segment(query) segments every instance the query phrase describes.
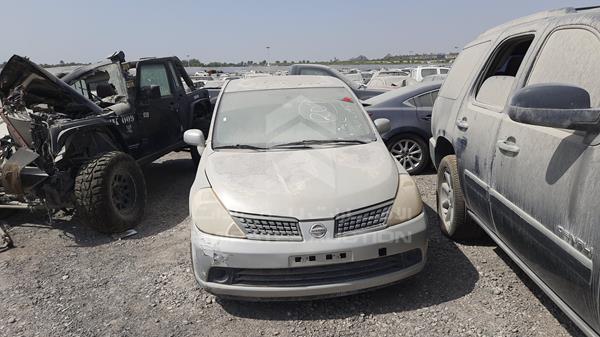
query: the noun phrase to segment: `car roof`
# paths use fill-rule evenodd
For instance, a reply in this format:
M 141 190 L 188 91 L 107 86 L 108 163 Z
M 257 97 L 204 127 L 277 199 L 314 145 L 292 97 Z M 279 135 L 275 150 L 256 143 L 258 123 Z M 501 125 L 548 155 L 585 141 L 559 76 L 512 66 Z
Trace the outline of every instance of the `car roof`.
M 73 70 L 60 79 L 64 80 L 62 81 L 68 82 L 74 79 L 78 78 L 84 74 L 94 70 L 99 67 L 100 67 L 112 64 L 119 64 L 119 62 L 108 59 L 104 59 L 97 62 L 86 65 L 81 66 Z M 168 60 L 177 60 L 177 56 L 168 56 L 164 57 L 147 57 L 129 61 L 126 61 L 123 63 L 136 64 L 141 61 L 156 61 L 158 62 Z
M 436 90 L 440 88 L 443 82 L 441 81 L 432 81 L 434 82 L 419 83 L 419 84 L 403 87 L 396 89 L 391 90 L 380 95 L 378 95 L 364 101 L 368 105 L 372 106 L 381 104 L 391 100 L 394 100 L 400 97 L 404 97 L 404 99 L 400 98 L 400 99 L 404 100 L 417 95 L 431 91 Z
M 328 66 L 320 64 L 294 64 L 290 67 L 294 68 L 299 67 L 306 68 L 310 68 L 327 69 L 335 69 Z
M 296 75 L 290 75 L 286 76 L 280 76 L 260 77 L 240 79 L 233 80 L 228 83 L 223 92 L 237 92 L 244 91 L 267 90 L 283 89 L 306 88 L 328 87 L 345 88 L 346 84 L 340 80 L 334 77 L 328 76 Z
M 550 19 L 570 15 L 590 15 L 597 16 L 600 12 L 600 6 L 592 6 L 590 7 L 584 7 L 578 8 L 570 7 L 550 10 L 538 12 L 533 14 L 515 19 L 492 28 L 482 33 L 473 41 L 466 46 L 467 47 L 472 46 L 496 36 L 509 29 L 523 24 L 539 22 L 546 22 Z

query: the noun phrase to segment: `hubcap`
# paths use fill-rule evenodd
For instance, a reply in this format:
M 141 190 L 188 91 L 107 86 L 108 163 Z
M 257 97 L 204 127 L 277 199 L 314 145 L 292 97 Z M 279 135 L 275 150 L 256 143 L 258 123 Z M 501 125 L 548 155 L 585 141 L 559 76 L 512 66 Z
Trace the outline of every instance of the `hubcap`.
M 422 164 L 423 156 L 423 151 L 417 142 L 411 139 L 401 139 L 394 144 L 391 148 L 390 151 L 396 159 L 409 173 L 413 171 L 417 168 Z
M 438 193 L 438 211 L 441 217 L 444 226 L 448 232 L 450 228 L 454 210 L 453 189 L 451 176 L 447 168 L 444 172 L 444 179 L 437 185 L 439 186 Z
M 115 207 L 118 211 L 122 213 L 126 213 L 134 207 L 136 199 L 135 183 L 132 177 L 129 173 L 123 172 L 119 172 L 114 175 L 111 183 L 112 197 L 113 203 Z

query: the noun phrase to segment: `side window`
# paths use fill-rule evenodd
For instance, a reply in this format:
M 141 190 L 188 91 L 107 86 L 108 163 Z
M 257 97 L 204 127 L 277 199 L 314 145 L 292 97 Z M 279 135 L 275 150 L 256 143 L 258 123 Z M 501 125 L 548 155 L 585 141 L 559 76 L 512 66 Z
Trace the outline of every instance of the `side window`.
M 427 68 L 429 69 L 421 69 L 421 77 L 423 77 L 423 78 L 427 76 L 436 75 L 437 73 L 437 69 L 433 69 Z
M 304 68 L 306 69 L 301 69 L 300 74 L 303 75 L 308 75 L 325 76 L 329 76 L 329 74 L 322 70 L 318 69 Z
M 450 71 L 440 91 L 439 95 L 449 99 L 456 100 L 460 94 L 467 81 L 471 78 L 471 76 L 483 55 L 489 50 L 491 42 L 487 41 L 466 48 L 462 51 L 454 62 Z
M 475 93 L 475 99 L 479 102 L 493 107 L 499 110 L 503 109 L 507 101 L 522 63 L 529 48 L 534 38 L 534 35 L 526 35 L 511 39 L 501 44 L 492 55 L 486 64 L 483 74 L 478 83 Z
M 416 103 L 414 98 L 411 98 L 407 100 L 403 103 L 411 107 L 417 107 Z
M 448 74 L 449 70 L 450 69 L 442 68 L 440 70 L 440 74 Z
M 169 62 L 169 68 L 173 76 L 175 87 L 176 89 L 180 89 L 182 85 L 180 79 L 181 81 L 179 74 L 176 70 L 171 62 Z
M 438 95 L 438 91 L 434 91 L 428 93 L 417 96 L 412 99 L 410 99 L 414 102 L 414 106 L 420 108 L 432 108 Z
M 600 68 L 597 63 L 600 58 L 600 41 L 595 34 L 587 30 L 579 28 L 572 28 L 554 31 L 547 39 L 534 63 L 526 84 L 551 83 L 558 83 L 574 85 L 584 88 L 590 95 L 592 107 L 600 107 Z
M 140 78 L 139 82 L 141 87 L 156 85 L 160 87 L 161 96 L 168 96 L 172 95 L 171 87 L 170 87 L 168 74 L 164 64 L 142 64 L 140 70 Z

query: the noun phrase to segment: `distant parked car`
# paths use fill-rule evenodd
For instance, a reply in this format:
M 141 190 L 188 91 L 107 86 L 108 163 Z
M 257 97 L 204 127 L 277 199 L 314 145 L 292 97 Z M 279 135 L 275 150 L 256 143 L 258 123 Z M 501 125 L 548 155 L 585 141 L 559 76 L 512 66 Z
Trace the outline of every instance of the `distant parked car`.
M 363 103 L 372 119 L 387 118 L 391 124 L 391 129 L 382 136 L 390 152 L 410 174 L 417 174 L 423 171 L 428 165 L 430 161 L 428 140 L 431 136 L 431 122 L 432 109 L 442 82 L 429 82 L 427 83 L 396 89 L 367 100 Z
M 433 75 L 427 76 L 420 82 L 435 82 L 439 81 L 443 82 L 447 77 L 447 74 L 441 74 L 439 75 Z
M 361 101 L 376 96 L 385 92 L 385 90 L 375 89 L 368 89 L 366 85 L 358 84 L 351 80 L 350 80 L 337 70 L 327 66 L 316 64 L 295 64 L 290 67 L 289 75 L 305 75 L 328 76 L 337 78 L 348 85 L 354 93 Z
M 413 179 L 395 163 L 378 134 L 389 129 L 389 121 L 383 119 L 371 122 L 360 103 L 344 83 L 332 77 L 316 76 L 283 76 L 235 80 L 226 83 L 219 99 L 207 141 L 200 130 L 187 130 L 185 140 L 202 152 L 200 164 L 190 195 L 192 265 L 196 279 L 203 288 L 215 295 L 242 298 L 267 298 L 290 299 L 320 296 L 336 296 L 383 286 L 414 275 L 424 268 L 427 249 L 427 225 L 420 195 Z
M 598 205 L 600 198 L 600 148 L 598 141 L 600 130 L 600 7 L 586 8 L 569 8 L 539 13 L 510 22 L 485 32 L 462 50 L 443 85 L 433 111 L 431 153 L 438 169 L 437 206 L 442 233 L 453 239 L 466 239 L 476 237 L 484 230 L 529 277 L 590 337 L 600 334 L 600 209 Z
M 443 75 L 448 73 L 450 69 L 449 67 L 431 66 L 421 66 L 411 69 L 411 75 L 414 80 L 420 83 L 425 77 L 435 75 Z
M 367 88 L 372 89 L 379 89 L 390 90 L 399 88 L 407 86 L 407 80 L 411 78 L 407 76 L 379 76 L 371 79 L 367 85 Z

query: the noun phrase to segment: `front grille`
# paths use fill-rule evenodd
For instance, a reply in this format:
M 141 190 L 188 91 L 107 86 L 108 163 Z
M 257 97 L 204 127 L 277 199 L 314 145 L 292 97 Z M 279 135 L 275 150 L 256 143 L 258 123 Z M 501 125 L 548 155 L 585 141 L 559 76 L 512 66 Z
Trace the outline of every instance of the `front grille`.
M 310 286 L 345 282 L 375 277 L 399 271 L 418 264 L 422 259 L 421 249 L 415 249 L 403 253 L 369 260 L 321 266 L 278 269 L 251 269 L 216 267 L 210 269 L 208 275 L 208 281 L 224 284 L 232 284 L 254 286 L 287 287 Z
M 392 206 L 392 200 L 383 204 L 380 204 L 359 210 L 339 215 L 335 217 L 335 235 L 338 236 L 349 235 L 371 230 L 376 228 L 385 226 Z
M 232 217 L 237 224 L 241 227 L 248 239 L 269 240 L 290 240 L 297 241 L 302 239 L 300 228 L 297 220 L 288 218 L 280 218 L 236 213 L 232 213 Z

